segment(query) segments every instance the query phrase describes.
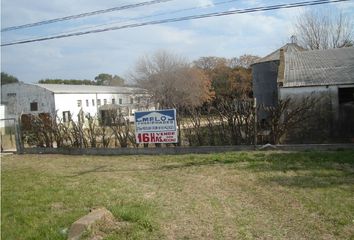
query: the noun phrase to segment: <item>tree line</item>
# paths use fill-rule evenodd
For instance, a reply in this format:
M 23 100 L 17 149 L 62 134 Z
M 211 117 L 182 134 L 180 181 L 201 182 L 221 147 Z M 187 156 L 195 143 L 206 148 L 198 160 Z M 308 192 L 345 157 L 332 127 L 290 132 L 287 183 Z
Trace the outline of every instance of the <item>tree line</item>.
M 113 75 L 106 73 L 101 73 L 95 77 L 94 80 L 82 80 L 72 79 L 68 80 L 62 79 L 49 79 L 39 80 L 38 83 L 43 84 L 63 84 L 84 85 L 88 85 L 109 86 L 124 86 L 125 84 L 125 80 L 121 77 L 117 75 Z
M 95 80 L 91 80 L 83 79 L 85 80 L 75 79 L 43 79 L 38 81 L 39 84 L 58 84 L 79 85 L 88 85 L 109 86 L 124 86 L 125 84 L 125 79 L 117 75 L 113 75 L 106 73 L 100 73 L 93 79 Z M 1 85 L 9 84 L 14 83 L 18 83 L 19 79 L 16 77 L 4 72 L 1 72 Z

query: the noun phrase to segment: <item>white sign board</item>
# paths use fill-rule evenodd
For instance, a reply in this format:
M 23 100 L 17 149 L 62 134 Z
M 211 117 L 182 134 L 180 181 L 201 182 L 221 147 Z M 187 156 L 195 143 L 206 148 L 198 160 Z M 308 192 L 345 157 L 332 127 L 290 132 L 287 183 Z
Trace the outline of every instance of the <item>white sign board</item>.
M 178 142 L 176 122 L 176 109 L 169 109 L 167 110 L 160 110 L 139 112 L 135 112 L 135 134 L 137 143 L 176 143 Z

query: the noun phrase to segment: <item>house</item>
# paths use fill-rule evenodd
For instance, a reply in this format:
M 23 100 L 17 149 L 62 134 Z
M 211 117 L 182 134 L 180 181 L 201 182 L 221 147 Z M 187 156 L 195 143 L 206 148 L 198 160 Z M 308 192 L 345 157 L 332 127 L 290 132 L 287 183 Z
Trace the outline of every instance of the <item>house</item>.
M 79 121 L 87 114 L 101 118 L 106 116 L 105 112 L 114 109 L 119 110 L 125 117 L 131 117 L 135 111 L 142 110 L 155 109 L 150 95 L 145 90 L 140 88 L 85 85 L 44 84 L 37 84 L 16 83 L 12 84 L 2 85 L 1 103 L 7 106 L 5 114 L 6 118 L 17 118 L 24 114 L 37 115 L 41 113 L 56 115 L 60 121 L 67 122 L 72 119 L 74 121 Z
M 286 45 L 252 65 L 253 73 L 253 91 L 258 103 L 267 106 L 276 106 L 279 99 L 291 98 L 297 100 L 307 96 L 324 97 L 328 100 L 322 104 L 321 108 L 324 108 L 329 113 L 332 135 L 345 135 L 354 139 L 354 48 L 342 48 L 322 50 L 311 50 L 307 51 L 298 46 L 294 42 Z M 266 119 L 266 113 L 261 111 L 259 115 L 260 119 Z

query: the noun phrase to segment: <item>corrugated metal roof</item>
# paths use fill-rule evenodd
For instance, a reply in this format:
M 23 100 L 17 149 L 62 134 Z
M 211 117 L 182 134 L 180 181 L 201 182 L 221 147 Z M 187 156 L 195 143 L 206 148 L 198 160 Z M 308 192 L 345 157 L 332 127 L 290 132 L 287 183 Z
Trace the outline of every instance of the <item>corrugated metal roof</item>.
M 354 84 L 354 48 L 342 48 L 338 49 L 318 50 L 299 52 L 289 52 L 285 53 L 285 70 L 283 87 L 306 86 L 327 85 L 350 84 Z
M 124 94 L 141 93 L 145 93 L 146 91 L 147 90 L 141 88 L 125 87 L 104 86 L 86 85 L 76 85 L 56 84 L 35 84 L 35 85 L 46 89 L 52 92 L 57 93 L 120 93 Z
M 280 50 L 283 49 L 285 53 L 286 52 L 290 52 L 288 53 L 295 52 L 305 51 L 305 49 L 298 45 L 294 43 L 288 43 L 286 44 L 280 48 L 266 56 L 258 60 L 258 61 L 254 63 L 261 63 L 266 62 L 279 60 L 280 58 Z

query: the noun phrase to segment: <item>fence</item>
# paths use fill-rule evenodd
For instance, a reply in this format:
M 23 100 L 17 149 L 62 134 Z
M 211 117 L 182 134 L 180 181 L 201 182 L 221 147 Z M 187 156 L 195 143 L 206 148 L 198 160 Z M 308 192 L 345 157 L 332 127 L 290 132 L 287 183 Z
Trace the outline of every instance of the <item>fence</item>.
M 285 143 L 334 143 L 335 138 L 328 134 L 334 124 L 326 124 L 332 120 L 318 111 L 320 102 L 315 98 L 308 97 L 299 102 L 287 99 L 279 101 L 277 107 L 256 106 L 253 101 L 220 101 L 215 104 L 206 105 L 199 108 L 186 108 L 178 109 L 179 144 L 154 145 L 140 144 L 135 143 L 134 124 L 122 117 L 119 113 L 110 115 L 111 120 L 109 124 L 96 116 L 85 115 L 82 121 L 76 122 L 72 120 L 64 121 L 57 116 L 43 113 L 37 115 L 23 114 L 20 118 L 20 124 L 16 124 L 15 119 L 3 119 L 3 133 L 9 133 L 9 137 L 4 135 L 2 142 L 6 150 L 14 149 L 15 144 L 19 152 L 32 148 L 45 149 L 68 149 L 85 154 L 85 150 L 96 152 L 113 152 L 107 149 L 123 148 L 122 152 L 151 151 L 144 149 L 149 147 L 166 148 L 155 152 L 175 151 L 170 147 L 228 146 L 243 146 L 247 148 L 268 143 L 276 144 Z M 257 110 L 262 108 L 268 113 L 269 117 L 267 121 L 257 121 Z M 347 127 L 348 137 L 339 142 L 353 142 L 353 132 Z M 313 141 L 310 137 L 318 135 Z M 16 136 L 21 136 L 18 141 Z M 325 120 L 320 121 L 321 117 Z M 104 150 L 95 150 L 100 148 Z M 136 150 L 141 148 L 145 150 Z M 299 141 L 296 136 L 300 137 Z
M 20 140 L 20 136 L 19 127 L 17 122 L 16 119 L 12 118 L 9 118 L 5 119 L 0 119 L 0 136 L 1 148 L 1 152 L 15 152 L 20 151 L 22 150 Z

